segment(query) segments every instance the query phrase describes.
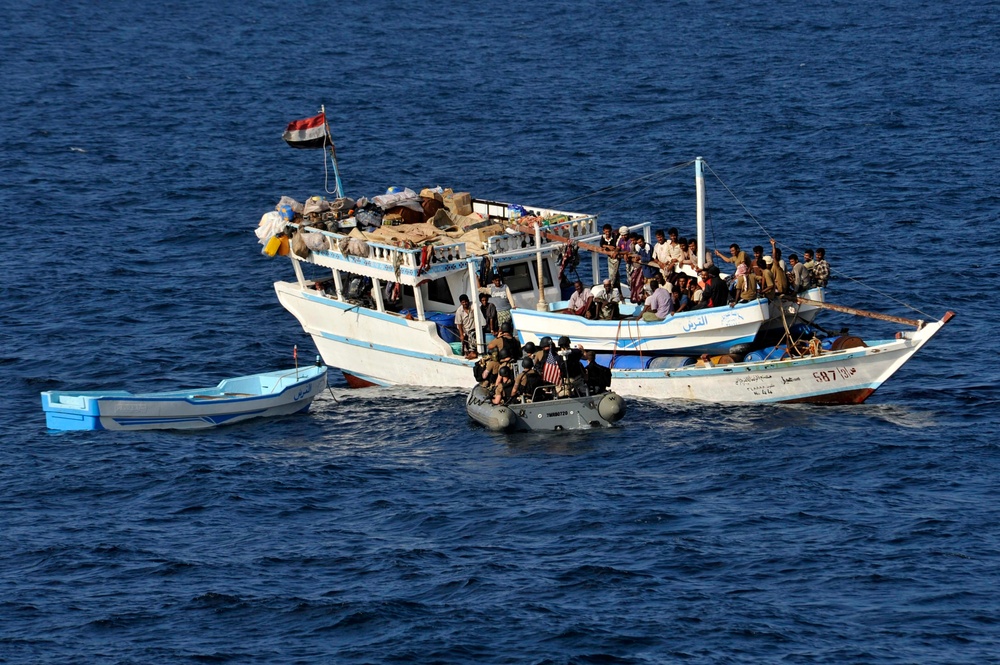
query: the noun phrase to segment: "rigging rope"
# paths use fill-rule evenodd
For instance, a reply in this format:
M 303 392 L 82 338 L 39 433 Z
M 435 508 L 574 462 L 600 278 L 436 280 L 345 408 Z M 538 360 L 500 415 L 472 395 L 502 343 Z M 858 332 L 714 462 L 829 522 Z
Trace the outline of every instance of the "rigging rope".
M 635 192 L 613 201 L 610 206 L 612 210 L 618 207 L 624 202 L 643 193 L 676 172 L 692 165 L 694 160 L 682 163 L 620 183 L 608 186 L 560 203 L 554 206 L 558 209 L 571 205 L 579 201 L 638 183 L 646 181 L 646 184 Z M 606 214 L 602 210 L 597 215 Z M 656 182 L 649 183 L 652 179 Z
M 830 268 L 830 273 L 840 279 L 846 280 L 875 292 L 884 298 L 912 311 L 917 312 L 931 320 L 937 320 L 937 317 L 923 311 L 919 308 L 883 292 L 872 286 L 855 278 L 847 276 Z M 709 165 L 705 162 L 705 167 L 716 179 L 719 183 L 730 195 L 733 199 L 744 211 L 747 215 L 770 240 L 774 239 L 769 232 Z M 795 250 L 782 243 L 776 241 L 776 245 L 790 253 Z M 715 242 L 713 227 L 713 245 Z

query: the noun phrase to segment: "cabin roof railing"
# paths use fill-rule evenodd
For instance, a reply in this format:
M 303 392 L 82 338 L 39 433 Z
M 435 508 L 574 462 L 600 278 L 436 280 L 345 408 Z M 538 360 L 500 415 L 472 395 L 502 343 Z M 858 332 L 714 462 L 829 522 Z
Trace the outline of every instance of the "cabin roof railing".
M 483 257 L 469 254 L 466 242 L 455 242 L 439 245 L 432 245 L 433 259 L 429 267 L 423 268 L 423 247 L 409 248 L 363 239 L 368 248 L 367 257 L 342 252 L 343 241 L 351 239 L 349 235 L 298 224 L 290 224 L 301 232 L 319 234 L 327 238 L 330 249 L 324 250 L 312 250 L 310 257 L 305 261 L 333 269 L 346 271 L 370 277 L 413 285 L 428 279 L 437 279 L 465 267 L 469 259 L 478 264 Z M 505 261 L 522 259 L 535 254 L 534 238 L 528 234 L 515 232 L 490 237 L 483 245 L 487 255 L 493 260 Z M 563 221 L 552 223 L 543 227 L 547 234 L 560 236 L 569 241 L 594 235 L 597 229 L 597 215 L 583 215 Z M 543 252 L 549 253 L 559 248 L 562 243 L 554 239 L 542 237 Z M 547 214 L 572 215 L 555 211 L 538 210 Z M 506 204 L 502 204 L 507 213 Z

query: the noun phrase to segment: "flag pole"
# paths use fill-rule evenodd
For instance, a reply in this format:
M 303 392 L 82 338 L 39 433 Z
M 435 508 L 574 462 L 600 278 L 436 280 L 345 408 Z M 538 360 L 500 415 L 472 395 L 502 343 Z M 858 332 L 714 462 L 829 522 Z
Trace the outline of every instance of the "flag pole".
M 340 177 L 334 142 L 333 142 L 328 121 L 326 117 L 325 109 L 325 105 L 321 105 L 321 110 L 323 114 L 327 140 L 329 146 L 335 174 L 336 187 L 338 198 L 343 198 L 344 196 L 343 188 Z

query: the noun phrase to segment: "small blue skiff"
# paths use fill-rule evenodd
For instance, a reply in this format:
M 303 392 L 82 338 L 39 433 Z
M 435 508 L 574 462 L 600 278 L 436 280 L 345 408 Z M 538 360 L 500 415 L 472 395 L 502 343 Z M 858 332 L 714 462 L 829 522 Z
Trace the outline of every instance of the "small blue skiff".
M 327 387 L 327 368 L 323 366 L 306 366 L 223 380 L 215 387 L 156 393 L 135 394 L 119 390 L 79 392 L 59 391 L 41 392 L 41 399 L 47 426 L 55 430 L 102 430 L 198 429 L 233 423 L 257 417 L 285 415 L 307 410 L 316 395 Z

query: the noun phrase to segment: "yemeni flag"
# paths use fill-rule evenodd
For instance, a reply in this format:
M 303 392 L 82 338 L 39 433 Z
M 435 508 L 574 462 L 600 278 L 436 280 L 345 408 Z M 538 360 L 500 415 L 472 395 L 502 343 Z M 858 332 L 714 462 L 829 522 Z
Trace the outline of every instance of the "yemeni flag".
M 292 147 L 306 149 L 315 148 L 324 148 L 332 143 L 329 138 L 326 127 L 325 112 L 313 117 L 294 121 L 288 124 L 282 138 Z

